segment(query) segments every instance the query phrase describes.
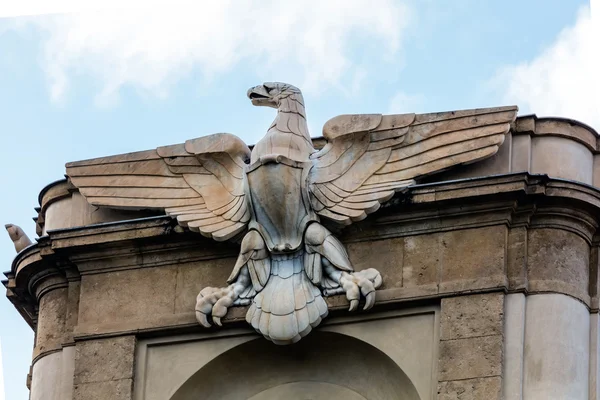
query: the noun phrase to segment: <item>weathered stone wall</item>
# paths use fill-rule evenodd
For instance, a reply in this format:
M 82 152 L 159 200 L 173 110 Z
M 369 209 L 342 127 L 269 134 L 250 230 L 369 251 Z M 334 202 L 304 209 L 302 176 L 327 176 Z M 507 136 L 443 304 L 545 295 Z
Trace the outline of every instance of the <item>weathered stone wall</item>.
M 376 308 L 368 313 L 347 313 L 348 302 L 342 295 L 327 298 L 332 314 L 317 332 L 343 335 L 374 347 L 398 366 L 421 399 L 504 399 L 508 400 L 599 399 L 600 328 L 598 315 L 600 191 L 589 185 L 599 183 L 597 138 L 583 127 L 565 120 L 552 121 L 521 117 L 497 155 L 473 166 L 465 166 L 435 177 L 391 201 L 370 218 L 335 234 L 342 239 L 357 270 L 374 267 L 381 271 L 384 284 L 378 291 Z M 244 306 L 230 309 L 221 331 L 200 329 L 194 317 L 195 298 L 202 287 L 223 285 L 235 261 L 238 245 L 217 243 L 183 231 L 169 218 L 142 213 L 95 211 L 64 181 L 43 191 L 38 222 L 39 242 L 18 255 L 8 275 L 7 294 L 36 332 L 31 384 L 31 399 L 152 399 L 167 398 L 181 387 L 199 384 L 191 378 L 211 361 L 258 336 L 246 327 Z M 174 386 L 144 394 L 146 378 L 161 374 L 159 363 L 179 372 L 171 377 Z M 411 339 L 425 331 L 428 335 L 419 342 Z M 560 148 L 560 159 L 548 158 Z M 529 173 L 547 173 L 559 179 Z

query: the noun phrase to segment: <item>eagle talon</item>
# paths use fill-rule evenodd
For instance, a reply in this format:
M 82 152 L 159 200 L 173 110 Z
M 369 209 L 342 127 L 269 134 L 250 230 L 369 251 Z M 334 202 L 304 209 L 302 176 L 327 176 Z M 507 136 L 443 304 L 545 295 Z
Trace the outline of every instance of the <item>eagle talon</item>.
M 211 324 L 208 319 L 208 315 L 212 315 L 213 322 L 218 326 L 222 326 L 221 318 L 225 316 L 229 307 L 237 300 L 238 296 L 235 289 L 235 285 L 233 284 L 224 288 L 206 287 L 199 294 L 197 298 L 196 309 L 196 318 L 201 325 L 207 328 L 211 326 Z
M 211 325 L 207 318 L 206 314 L 205 314 L 198 310 L 196 310 L 196 318 L 200 325 L 206 328 L 209 328 Z
M 349 311 L 353 311 L 357 309 L 361 293 L 365 298 L 365 304 L 363 308 L 365 310 L 372 308 L 375 303 L 376 295 L 376 289 L 381 285 L 382 281 L 380 273 L 376 270 L 370 267 L 369 269 L 352 273 L 342 272 L 339 279 L 339 282 L 346 294 L 346 296 L 350 303 Z

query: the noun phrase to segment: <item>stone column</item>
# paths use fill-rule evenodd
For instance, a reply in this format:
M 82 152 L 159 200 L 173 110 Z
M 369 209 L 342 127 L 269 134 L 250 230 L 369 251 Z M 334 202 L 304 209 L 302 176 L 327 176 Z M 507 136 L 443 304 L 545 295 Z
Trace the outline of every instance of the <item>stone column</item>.
M 587 215 L 577 211 L 540 206 L 531 222 L 533 229 L 529 230 L 527 243 L 528 295 L 526 299 L 523 360 L 523 400 L 589 400 L 590 372 L 590 315 L 589 306 L 591 302 L 590 287 L 591 276 L 590 259 L 592 254 L 590 247 L 595 224 Z
M 584 304 L 568 296 L 560 294 L 539 294 L 527 297 L 525 321 L 523 398 L 527 400 L 589 400 L 589 377 L 590 313 Z
M 589 388 L 590 392 L 589 397 L 590 400 L 600 400 L 600 370 L 599 366 L 600 360 L 600 321 L 599 314 L 596 312 L 590 315 L 590 320 L 591 324 L 590 331 L 590 383 Z
M 598 294 L 600 287 L 600 247 L 599 238 L 595 237 L 592 243 L 590 255 L 590 281 L 589 290 L 591 298 L 590 333 L 590 371 L 589 400 L 600 400 L 600 317 L 598 312 L 599 304 L 599 298 Z M 595 161 L 600 167 L 600 157 L 596 157 Z M 593 179 L 600 179 L 595 172 Z M 600 170 L 595 167 L 595 171 L 600 171 Z
M 504 293 L 491 293 L 456 297 L 443 299 L 441 305 L 441 317 L 438 400 L 465 399 L 501 400 L 502 394 L 503 315 L 504 311 Z
M 30 400 L 60 400 L 71 399 L 73 383 L 73 358 L 74 352 L 72 347 L 68 347 L 69 337 L 68 329 L 66 328 L 69 305 L 69 293 L 66 278 L 57 272 L 45 275 L 33 280 L 33 284 L 39 304 L 39 308 L 32 368 L 31 389 Z

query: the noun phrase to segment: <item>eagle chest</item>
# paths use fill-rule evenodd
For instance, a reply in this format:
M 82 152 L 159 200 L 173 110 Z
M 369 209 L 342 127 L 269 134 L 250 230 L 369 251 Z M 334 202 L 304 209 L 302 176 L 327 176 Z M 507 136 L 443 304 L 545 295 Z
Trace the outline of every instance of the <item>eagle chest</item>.
M 251 167 L 247 175 L 248 189 L 253 212 L 253 218 L 248 227 L 258 230 L 264 238 L 270 251 L 275 253 L 296 251 L 302 244 L 302 237 L 307 223 L 317 219 L 309 208 L 303 182 L 310 167 L 311 163 L 299 163 L 279 156 L 277 160 L 258 162 L 254 168 Z

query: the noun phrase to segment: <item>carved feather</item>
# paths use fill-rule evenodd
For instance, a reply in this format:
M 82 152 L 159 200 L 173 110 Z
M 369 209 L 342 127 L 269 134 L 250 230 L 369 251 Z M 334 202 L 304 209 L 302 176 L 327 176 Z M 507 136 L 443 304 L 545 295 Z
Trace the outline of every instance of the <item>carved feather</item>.
M 251 152 L 242 140 L 231 134 L 218 134 L 188 141 L 184 144 L 159 147 L 158 149 L 76 162 L 67 164 L 67 176 L 92 205 L 119 208 L 144 209 L 164 209 L 167 214 L 177 217 L 179 223 L 218 241 L 228 240 L 244 230 L 250 218 L 250 212 L 244 192 L 244 165 Z
M 518 108 L 514 106 L 466 110 L 461 111 L 425 114 L 378 115 L 374 114 L 338 116 L 327 122 L 323 129 L 323 135 L 328 141 L 322 150 L 310 156 L 314 164 L 309 177 L 308 186 L 312 208 L 320 215 L 345 225 L 362 219 L 379 208 L 379 204 L 390 199 L 394 193 L 413 184 L 417 178 L 443 170 L 459 164 L 471 163 L 490 156 L 496 153 L 517 114 Z

